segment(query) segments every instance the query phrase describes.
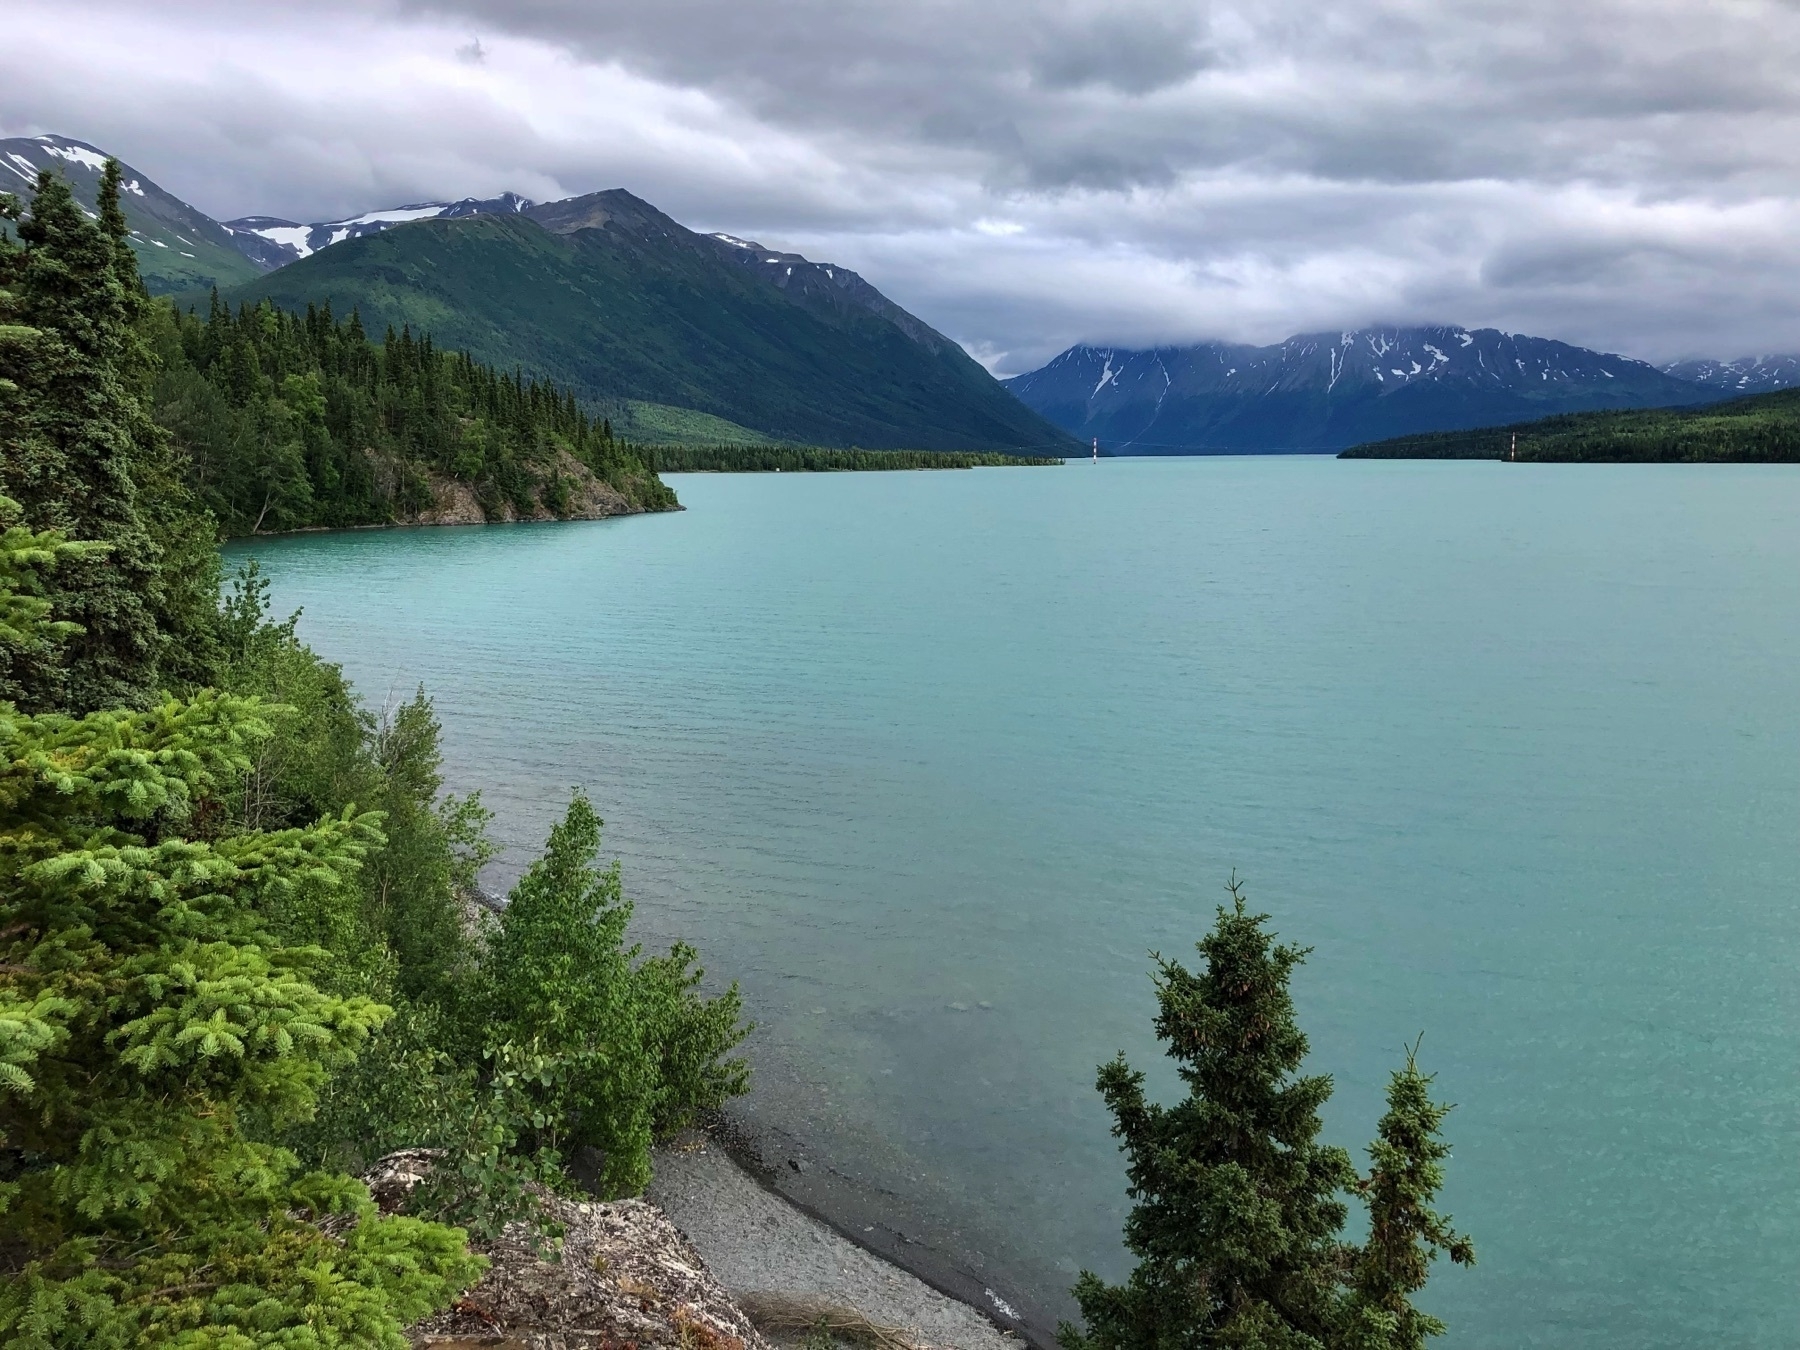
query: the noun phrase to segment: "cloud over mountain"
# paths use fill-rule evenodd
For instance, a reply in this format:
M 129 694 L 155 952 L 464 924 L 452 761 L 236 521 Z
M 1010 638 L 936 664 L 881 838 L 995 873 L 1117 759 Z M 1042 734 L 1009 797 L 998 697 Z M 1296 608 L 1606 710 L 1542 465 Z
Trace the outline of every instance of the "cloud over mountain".
M 12 0 L 0 70 L 0 132 L 59 131 L 118 150 L 212 215 L 329 219 L 400 201 L 521 193 L 539 200 L 622 184 L 691 221 L 842 262 L 1006 372 L 1030 368 L 1076 340 L 1138 345 L 1212 338 L 1267 342 L 1297 330 L 1417 321 L 1494 325 L 1658 360 L 1800 348 L 1800 7 L 1774 0 L 1708 6 L 1687 0 L 1376 0 L 1351 7 L 1273 0 L 1252 5 L 1141 0 L 664 0 L 654 5 L 598 5 L 582 0 L 329 0 L 300 9 L 175 0 L 152 10 L 103 0 Z

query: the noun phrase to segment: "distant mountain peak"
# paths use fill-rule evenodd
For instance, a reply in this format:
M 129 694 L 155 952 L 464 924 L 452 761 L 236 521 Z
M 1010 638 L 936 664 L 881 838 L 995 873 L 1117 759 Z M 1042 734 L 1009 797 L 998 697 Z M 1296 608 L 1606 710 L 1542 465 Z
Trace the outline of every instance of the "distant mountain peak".
M 127 163 L 121 162 L 123 194 L 121 203 L 142 276 L 150 290 L 163 293 L 232 285 L 255 276 L 258 269 L 244 257 L 221 224 L 169 193 Z M 98 188 L 109 155 L 101 148 L 68 136 L 49 134 L 0 140 L 0 189 L 32 195 L 40 171 L 48 169 L 63 175 L 82 211 L 95 218 Z
M 1759 356 L 1748 356 L 1729 361 L 1687 360 L 1671 363 L 1662 367 L 1666 374 L 1734 395 L 1749 395 L 1800 386 L 1800 354 L 1771 354 Z
M 1054 423 L 1117 453 L 1170 453 L 1326 451 L 1388 436 L 1525 420 L 1555 412 L 1702 402 L 1717 393 L 1642 362 L 1533 336 L 1450 325 L 1388 326 L 1300 334 L 1267 346 L 1215 342 L 1145 349 L 1077 345 L 1038 370 L 1004 381 L 1018 397 Z

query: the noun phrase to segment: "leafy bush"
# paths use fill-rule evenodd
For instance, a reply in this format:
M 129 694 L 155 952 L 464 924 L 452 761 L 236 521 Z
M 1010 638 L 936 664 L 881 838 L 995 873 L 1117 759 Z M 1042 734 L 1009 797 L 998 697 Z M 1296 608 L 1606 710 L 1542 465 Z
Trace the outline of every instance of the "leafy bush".
M 470 1039 L 479 1036 L 490 1085 L 498 1073 L 511 1073 L 518 1104 L 518 1150 L 532 1156 L 546 1150 L 564 1158 L 585 1145 L 603 1154 L 602 1184 L 610 1195 L 641 1191 L 650 1176 L 649 1150 L 654 1138 L 744 1090 L 748 1068 L 728 1055 L 747 1032 L 738 1023 L 742 1006 L 735 985 L 714 1000 L 700 998 L 693 950 L 679 945 L 669 955 L 639 962 L 640 948 L 624 946 L 632 905 L 623 898 L 618 866 L 596 868 L 601 822 L 584 796 L 576 794 L 564 819 L 551 830 L 545 853 L 521 878 L 484 949 L 467 1014 Z

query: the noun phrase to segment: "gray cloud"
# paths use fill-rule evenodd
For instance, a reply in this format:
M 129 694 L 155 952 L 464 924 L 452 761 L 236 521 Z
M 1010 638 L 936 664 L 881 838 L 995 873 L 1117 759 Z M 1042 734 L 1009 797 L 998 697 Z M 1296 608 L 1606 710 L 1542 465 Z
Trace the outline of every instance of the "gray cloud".
M 626 185 L 696 227 L 726 229 L 850 265 L 1001 370 L 1028 368 L 1072 341 L 1271 340 L 1302 329 L 1414 320 L 1490 323 L 1654 358 L 1800 347 L 1800 9 L 1771 0 L 1715 5 L 1689 0 L 1388 0 L 1328 8 L 1312 0 L 915 0 L 663 0 L 651 6 L 572 0 L 346 0 L 284 8 L 173 0 L 152 12 L 110 0 L 13 0 L 0 67 L 0 120 L 10 131 L 60 130 L 107 146 L 207 211 L 317 218 L 407 199 L 515 190 L 541 197 Z

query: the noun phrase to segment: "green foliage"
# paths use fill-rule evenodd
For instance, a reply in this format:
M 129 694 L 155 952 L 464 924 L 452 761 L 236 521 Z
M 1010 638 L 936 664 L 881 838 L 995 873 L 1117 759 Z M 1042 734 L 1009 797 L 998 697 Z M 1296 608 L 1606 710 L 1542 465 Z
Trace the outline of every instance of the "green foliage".
M 342 1176 L 301 1170 L 293 1153 L 258 1138 L 257 1125 L 280 1127 L 306 1118 L 328 1071 L 349 1061 L 390 1012 L 370 998 L 327 993 L 314 978 L 331 959 L 327 950 L 283 942 L 264 916 L 288 908 L 325 908 L 381 840 L 374 817 L 349 809 L 302 827 L 271 831 L 212 830 L 209 809 L 251 765 L 251 748 L 269 737 L 268 713 L 254 699 L 207 693 L 148 709 L 26 716 L 0 703 L 0 1147 L 16 1162 L 0 1186 L 9 1260 L 0 1292 L 0 1339 L 14 1346 L 405 1346 L 399 1326 L 442 1304 L 479 1269 L 455 1229 L 376 1215 L 362 1186 Z M 44 564 L 45 540 L 13 538 L 0 579 Z
M 20 513 L 19 504 L 0 496 L 0 601 L 0 700 L 17 704 L 25 689 L 15 670 L 53 668 L 59 664 L 62 645 L 79 631 L 79 625 L 50 618 L 51 602 L 40 594 L 39 576 L 60 562 L 105 551 L 103 547 L 73 543 L 52 531 L 34 532 L 16 523 Z
M 96 224 L 77 206 L 60 174 L 42 174 L 30 215 L 11 198 L 0 198 L 0 217 L 17 224 L 18 243 L 0 234 L 0 472 L 29 530 L 54 529 L 96 545 L 57 570 L 43 597 L 80 630 L 60 647 L 9 653 L 6 695 L 26 710 L 83 710 L 118 703 L 146 706 L 161 689 L 191 690 L 208 682 L 219 570 L 212 523 L 193 505 L 180 480 L 180 459 L 146 411 L 148 388 L 157 360 L 141 337 L 151 309 L 139 281 L 119 202 L 119 170 L 110 163 L 98 182 Z
M 186 320 L 148 299 L 138 281 L 111 164 L 90 223 L 54 174 L 41 176 L 31 215 L 5 201 L 19 243 L 0 232 L 0 416 L 6 479 L 22 496 L 0 498 L 0 896 L 0 1342 L 25 1346 L 404 1346 L 401 1327 L 444 1303 L 479 1271 L 461 1232 L 417 1217 L 383 1218 L 345 1172 L 403 1144 L 443 1148 L 442 1180 L 424 1200 L 493 1234 L 565 1179 L 561 1151 L 590 1144 L 606 1150 L 608 1185 L 635 1189 L 646 1178 L 648 1139 L 743 1089 L 737 992 L 702 1000 L 690 948 L 647 960 L 626 946 L 617 871 L 593 872 L 599 824 L 583 801 L 521 888 L 516 911 L 484 931 L 464 905 L 489 850 L 481 801 L 442 793 L 438 723 L 424 692 L 377 718 L 268 606 L 267 585 L 253 563 L 221 600 L 211 521 L 191 505 L 190 477 L 228 514 L 244 508 L 223 483 L 256 486 L 258 516 L 357 510 L 356 472 L 386 464 L 393 484 L 443 465 L 522 510 L 565 505 L 592 475 L 610 476 L 653 503 L 674 501 L 641 461 L 552 387 L 499 376 L 402 333 L 375 349 L 352 322 L 255 310 Z M 173 389 L 200 457 L 188 461 L 144 412 L 152 381 L 167 414 Z M 71 544 L 65 524 L 101 537 Z M 592 962 L 558 965 L 553 948 Z
M 1408 1048 L 1405 1067 L 1391 1075 L 1385 1112 L 1369 1150 L 1373 1169 L 1357 1186 L 1369 1207 L 1370 1232 L 1353 1269 L 1346 1344 L 1356 1350 L 1423 1350 L 1430 1338 L 1446 1333 L 1446 1324 L 1412 1306 L 1411 1297 L 1426 1286 L 1432 1262 L 1441 1251 L 1455 1264 L 1474 1265 L 1473 1243 L 1450 1228 L 1449 1219 L 1431 1208 L 1444 1179 L 1443 1161 L 1451 1152 L 1438 1133 L 1450 1109 L 1431 1100 L 1431 1078 L 1417 1069 L 1417 1045 Z
M 130 252 L 117 237 L 117 175 L 108 178 L 98 226 L 83 215 L 60 174 L 41 172 L 29 214 L 9 205 L 19 242 L 0 238 L 0 322 L 8 325 L 0 350 L 4 400 L 0 402 L 3 490 L 21 505 L 24 526 L 108 547 L 65 562 L 42 585 L 60 620 L 78 625 L 51 664 L 15 652 L 12 674 L 16 702 L 30 710 L 146 705 L 156 696 L 162 556 L 139 513 L 133 468 L 160 453 L 156 433 L 138 399 L 132 375 L 138 356 L 133 325 L 140 293 Z
M 623 398 L 598 405 L 616 432 L 637 443 L 651 445 L 683 445 L 706 446 L 718 444 L 743 445 L 772 444 L 772 440 L 748 428 L 719 417 L 692 409 Z
M 639 448 L 646 461 L 659 473 L 709 471 L 736 472 L 866 471 L 1062 465 L 1063 459 L 960 451 L 845 450 L 803 446 L 714 445 L 710 446 L 650 446 Z
M 748 1069 L 728 1055 L 746 1033 L 738 1024 L 741 1005 L 735 986 L 714 1000 L 699 998 L 693 950 L 679 945 L 666 957 L 638 961 L 640 950 L 624 944 L 632 907 L 623 897 L 618 866 L 596 868 L 601 822 L 586 799 L 577 793 L 564 820 L 552 829 L 546 851 L 517 884 L 481 958 L 467 1029 L 482 1039 L 484 1088 L 502 1083 L 513 1100 L 518 1139 L 513 1151 L 535 1156 L 545 1149 L 563 1157 L 586 1145 L 603 1153 L 602 1184 L 610 1194 L 636 1194 L 649 1179 L 649 1148 L 654 1139 L 744 1090 Z
M 1800 390 L 1786 390 L 1702 406 L 1567 414 L 1509 426 L 1408 436 L 1357 446 L 1343 452 L 1339 458 L 1461 459 L 1510 459 L 1515 453 L 1519 461 L 1656 462 L 1800 462 Z
M 1086 1272 L 1074 1289 L 1089 1330 L 1065 1326 L 1061 1337 L 1070 1350 L 1129 1350 L 1176 1346 L 1309 1350 L 1324 1344 L 1332 1326 L 1344 1253 L 1339 1234 L 1347 1212 L 1340 1193 L 1356 1180 L 1348 1154 L 1317 1142 L 1321 1108 L 1332 1090 L 1329 1076 L 1297 1076 L 1308 1047 L 1295 1019 L 1287 981 L 1306 952 L 1273 942 L 1263 915 L 1249 913 L 1234 880 L 1231 908 L 1220 907 L 1216 928 L 1197 945 L 1206 965 L 1199 973 L 1159 957 L 1157 1030 L 1189 1091 L 1187 1097 L 1171 1108 L 1145 1101 L 1142 1073 L 1131 1070 L 1122 1056 L 1101 1068 L 1098 1080 L 1128 1159 L 1129 1191 L 1138 1202 L 1126 1223 L 1125 1244 L 1141 1260 L 1125 1286 L 1110 1286 Z
M 719 246 L 623 194 L 604 194 L 620 208 L 591 227 L 553 234 L 528 216 L 485 216 L 416 222 L 331 246 L 227 293 L 233 303 L 266 299 L 294 312 L 329 299 L 340 313 L 355 307 L 372 326 L 409 326 L 485 361 L 552 379 L 591 406 L 636 400 L 706 413 L 786 442 L 978 451 L 999 448 L 1074 448 L 1071 440 L 1013 397 L 956 345 L 905 315 L 899 322 L 842 295 L 789 291 L 748 269 Z
M 230 533 L 391 523 L 433 508 L 433 481 L 466 483 L 489 518 L 545 513 L 564 516 L 576 507 L 570 484 L 597 478 L 643 510 L 672 509 L 675 496 L 631 449 L 577 407 L 572 396 L 547 383 L 502 374 L 402 329 L 378 345 L 369 341 L 356 314 L 340 324 L 327 305 L 299 316 L 264 305 L 231 312 L 215 298 L 206 318 L 160 308 L 152 321 L 160 367 L 155 384 L 155 415 L 185 452 L 190 486 Z
M 1250 913 L 1235 878 L 1212 931 L 1196 945 L 1205 962 L 1199 972 L 1158 957 L 1156 1032 L 1175 1061 L 1188 1094 L 1171 1108 L 1145 1101 L 1142 1076 L 1120 1057 L 1101 1067 L 1097 1079 L 1128 1160 L 1129 1192 L 1136 1202 L 1124 1238 L 1139 1262 L 1124 1285 L 1111 1285 L 1084 1271 L 1074 1290 L 1087 1328 L 1064 1324 L 1058 1338 L 1071 1350 L 1416 1350 L 1443 1325 L 1412 1308 L 1409 1297 L 1423 1287 L 1432 1252 L 1442 1247 L 1458 1262 L 1473 1261 L 1472 1248 L 1430 1210 L 1448 1150 L 1435 1136 L 1446 1110 L 1432 1104 L 1413 1060 L 1393 1078 L 1370 1177 L 1359 1179 L 1345 1151 L 1319 1143 L 1320 1113 L 1333 1088 L 1329 1076 L 1301 1074 L 1309 1045 L 1296 1020 L 1288 982 L 1307 951 L 1275 942 L 1264 915 Z M 1372 1223 L 1370 1241 L 1360 1249 L 1342 1239 L 1349 1190 L 1368 1199 Z
M 396 990 L 407 999 L 435 1007 L 448 1006 L 457 986 L 471 978 L 475 949 L 467 934 L 458 897 L 473 893 L 479 871 L 494 854 L 485 832 L 489 817 L 477 793 L 462 798 L 442 793 L 440 731 L 431 703 L 422 689 L 377 726 L 372 749 L 382 782 L 373 800 L 383 812 L 387 845 L 368 865 L 367 913 L 371 927 L 379 933 L 396 962 Z

